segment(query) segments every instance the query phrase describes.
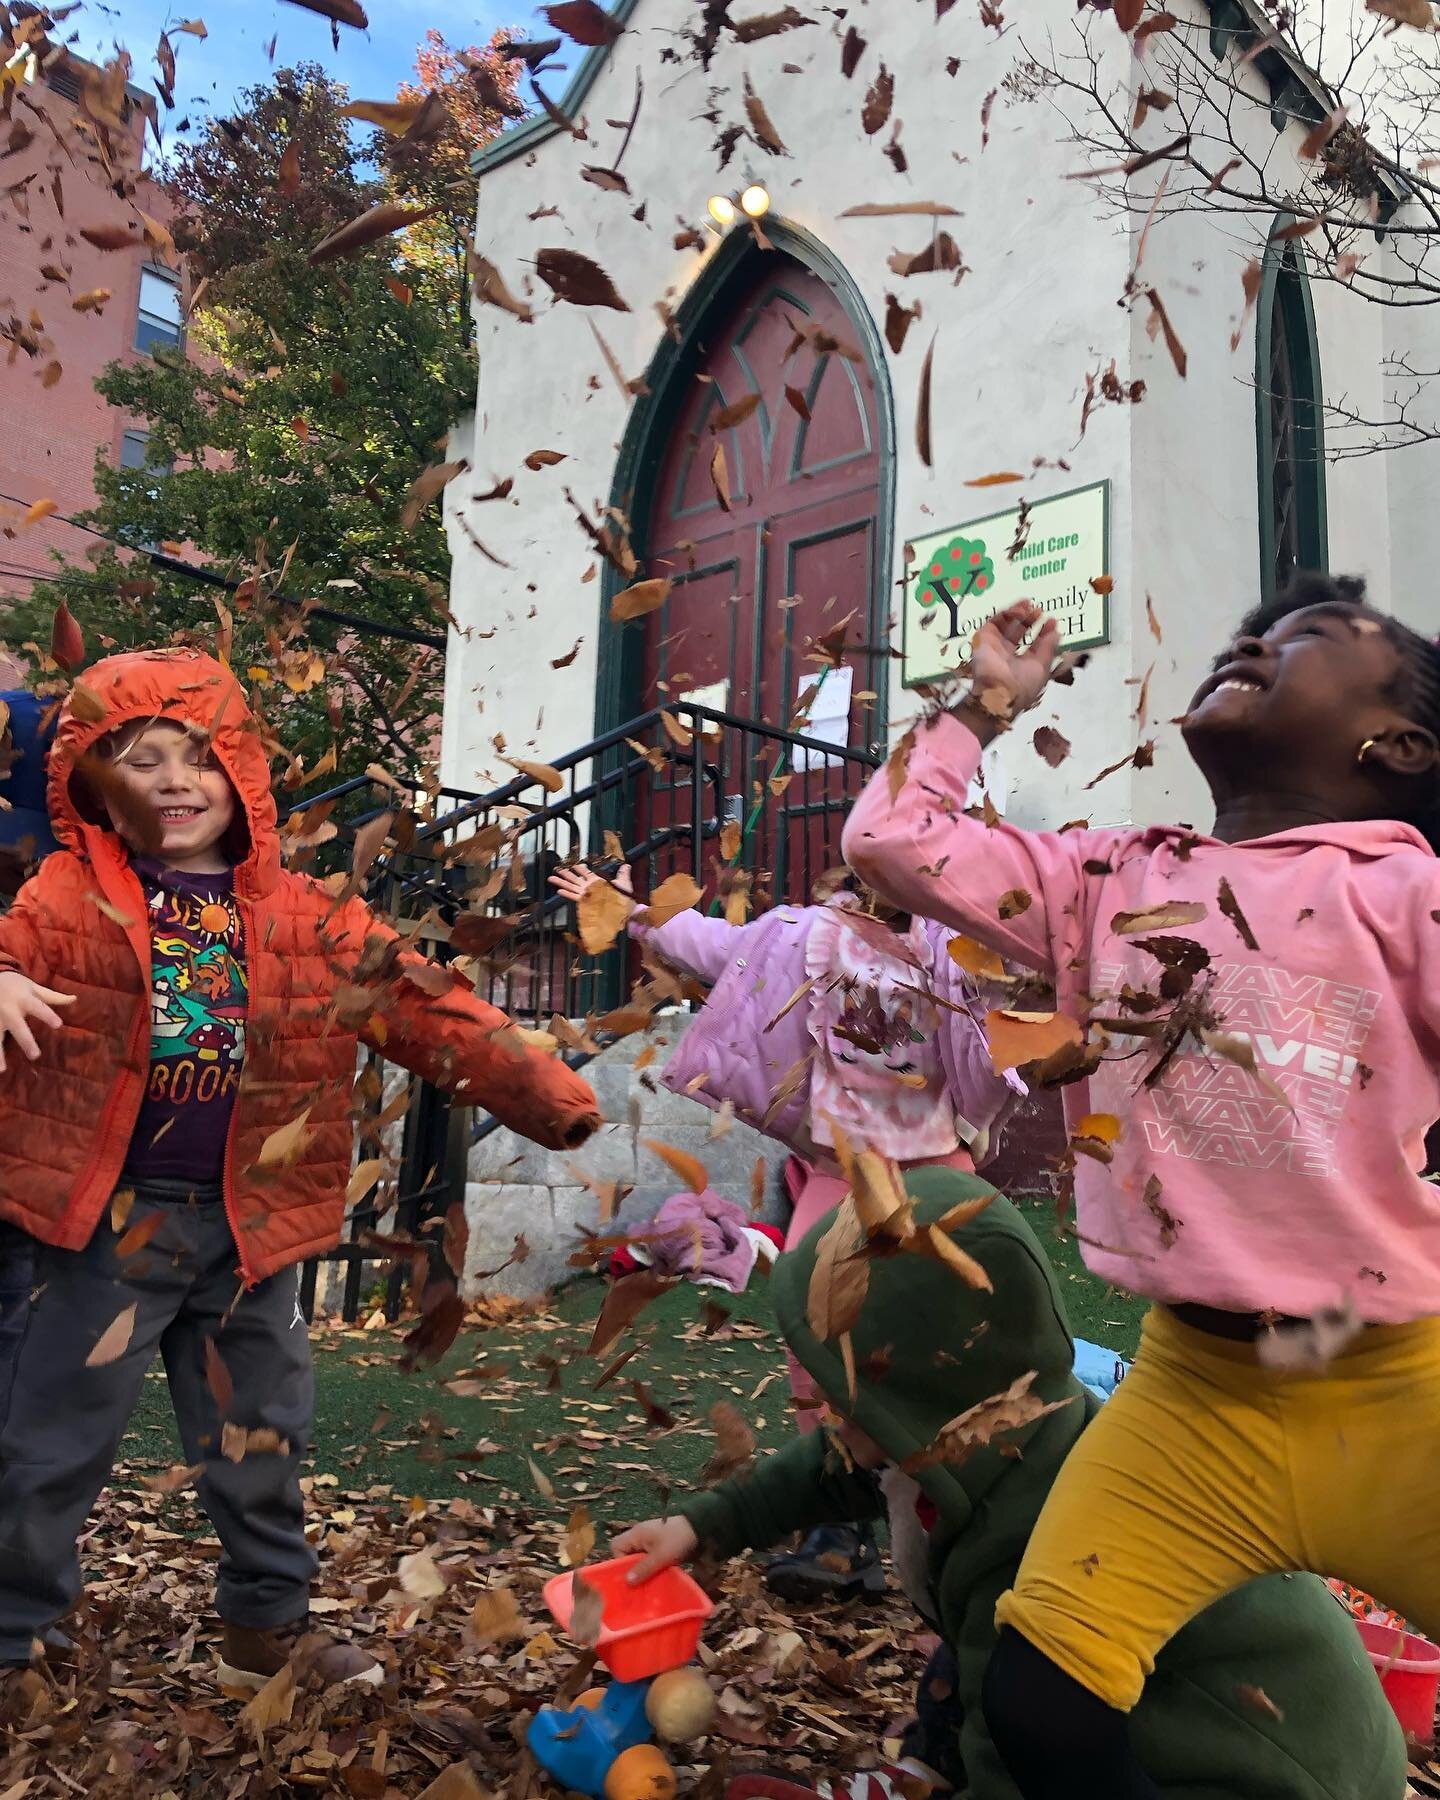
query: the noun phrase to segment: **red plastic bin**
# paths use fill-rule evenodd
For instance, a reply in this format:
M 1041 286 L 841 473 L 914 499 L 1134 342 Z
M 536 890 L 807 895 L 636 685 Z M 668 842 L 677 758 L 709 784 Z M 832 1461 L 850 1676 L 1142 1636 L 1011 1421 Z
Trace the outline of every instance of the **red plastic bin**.
M 619 1681 L 639 1681 L 683 1665 L 694 1656 L 705 1619 L 713 1612 L 713 1603 L 689 1575 L 677 1567 L 668 1568 L 640 1586 L 629 1585 L 627 1574 L 642 1559 L 636 1554 L 584 1567 L 585 1581 L 601 1593 L 603 1605 L 596 1654 Z M 543 1589 L 545 1601 L 561 1628 L 568 1631 L 574 1611 L 573 1592 L 574 1571 L 552 1578 Z
M 1440 1648 L 1422 1637 L 1378 1623 L 1357 1620 L 1357 1626 L 1372 1663 L 1380 1677 L 1382 1688 L 1407 1737 L 1427 1746 L 1434 1742 L 1437 1696 L 1440 1692 Z

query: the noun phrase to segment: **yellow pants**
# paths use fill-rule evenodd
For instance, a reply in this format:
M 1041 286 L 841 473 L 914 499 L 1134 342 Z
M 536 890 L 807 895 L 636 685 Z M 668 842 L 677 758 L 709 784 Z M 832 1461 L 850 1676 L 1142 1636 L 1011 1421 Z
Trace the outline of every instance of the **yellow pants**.
M 1305 1570 L 1348 1579 L 1400 1612 L 1431 1638 L 1440 1638 L 1440 1318 L 1368 1329 L 1324 1369 L 1300 1373 L 1264 1370 L 1253 1348 L 1198 1333 L 1158 1306 L 1147 1316 L 1136 1364 L 1068 1456 L 1034 1531 L 1012 1590 L 1000 1597 L 996 1624 L 1012 1626 L 1085 1687 L 1116 1709 L 1132 1709 L 1163 1645 L 1195 1615 L 1227 1592 L 1264 1573 Z

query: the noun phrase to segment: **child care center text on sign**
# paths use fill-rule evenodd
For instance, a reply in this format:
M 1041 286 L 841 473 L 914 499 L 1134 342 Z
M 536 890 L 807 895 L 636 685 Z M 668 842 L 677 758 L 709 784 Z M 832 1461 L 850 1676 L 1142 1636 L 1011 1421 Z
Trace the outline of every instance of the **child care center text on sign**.
M 995 612 L 1025 597 L 1060 620 L 1062 646 L 1080 647 L 1108 642 L 1108 600 L 1091 583 L 1109 574 L 1108 481 L 1031 503 L 1023 521 L 1019 506 L 922 538 L 909 540 L 903 624 L 903 681 L 908 686 L 950 675 L 965 658 L 974 632 Z

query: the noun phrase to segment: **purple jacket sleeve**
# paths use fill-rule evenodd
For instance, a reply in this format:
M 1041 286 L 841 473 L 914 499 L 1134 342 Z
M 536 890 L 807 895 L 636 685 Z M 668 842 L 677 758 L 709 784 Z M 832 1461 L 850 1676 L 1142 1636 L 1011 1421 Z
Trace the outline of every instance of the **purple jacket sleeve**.
M 692 908 L 678 914 L 659 926 L 650 926 L 645 920 L 645 909 L 641 907 L 631 916 L 628 928 L 631 936 L 651 948 L 666 961 L 679 967 L 704 984 L 713 986 L 724 972 L 748 926 L 733 926 L 720 917 L 707 917 Z

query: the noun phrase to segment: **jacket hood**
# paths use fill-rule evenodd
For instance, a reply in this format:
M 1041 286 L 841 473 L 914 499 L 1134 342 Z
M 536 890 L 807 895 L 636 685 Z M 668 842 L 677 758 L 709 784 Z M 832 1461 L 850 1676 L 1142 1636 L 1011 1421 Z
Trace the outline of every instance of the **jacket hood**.
M 1417 852 L 1433 862 L 1436 853 L 1418 828 L 1393 818 L 1349 821 L 1331 821 L 1299 827 L 1244 841 L 1247 851 L 1295 855 L 1323 846 L 1338 848 L 1359 861 L 1387 857 L 1399 851 Z M 1140 841 L 1150 847 L 1183 841 L 1202 852 L 1211 848 L 1231 853 L 1236 846 L 1202 834 L 1196 843 L 1196 834 L 1180 826 L 1154 826 L 1137 834 Z
M 88 822 L 81 814 L 71 787 L 78 762 L 106 735 L 134 721 L 167 717 L 197 728 L 209 737 L 216 757 L 238 797 L 249 832 L 249 851 L 236 869 L 237 888 L 252 894 L 266 893 L 276 884 L 279 868 L 279 843 L 269 764 L 242 685 L 228 667 L 204 653 L 183 648 L 122 653 L 93 664 L 80 678 L 81 704 L 73 691 L 62 709 L 49 763 L 48 802 L 56 836 L 63 845 L 88 861 L 123 859 L 126 854 L 115 832 Z
M 951 1531 L 964 1529 L 989 1491 L 1007 1472 L 1021 1468 L 1033 1476 L 1042 1464 L 1056 1469 L 1095 1407 L 1073 1374 L 1074 1347 L 1052 1268 L 1038 1240 L 1013 1205 L 976 1177 L 938 1167 L 905 1172 L 917 1224 L 928 1227 L 959 1201 L 995 1193 L 984 1212 L 951 1235 L 990 1275 L 993 1295 L 967 1286 L 949 1267 L 925 1255 L 904 1253 L 871 1261 L 866 1302 L 852 1335 L 857 1391 L 852 1403 L 839 1343 L 819 1341 L 807 1322 L 807 1298 L 818 1246 L 835 1215 L 822 1219 L 795 1250 L 777 1260 L 771 1279 L 778 1323 L 789 1348 L 834 1407 L 851 1418 L 898 1465 L 929 1446 L 949 1421 L 1034 1370 L 1034 1390 L 1043 1400 L 1070 1402 L 1024 1430 L 1003 1433 L 1003 1443 L 982 1448 L 961 1464 L 932 1464 L 915 1475 Z

